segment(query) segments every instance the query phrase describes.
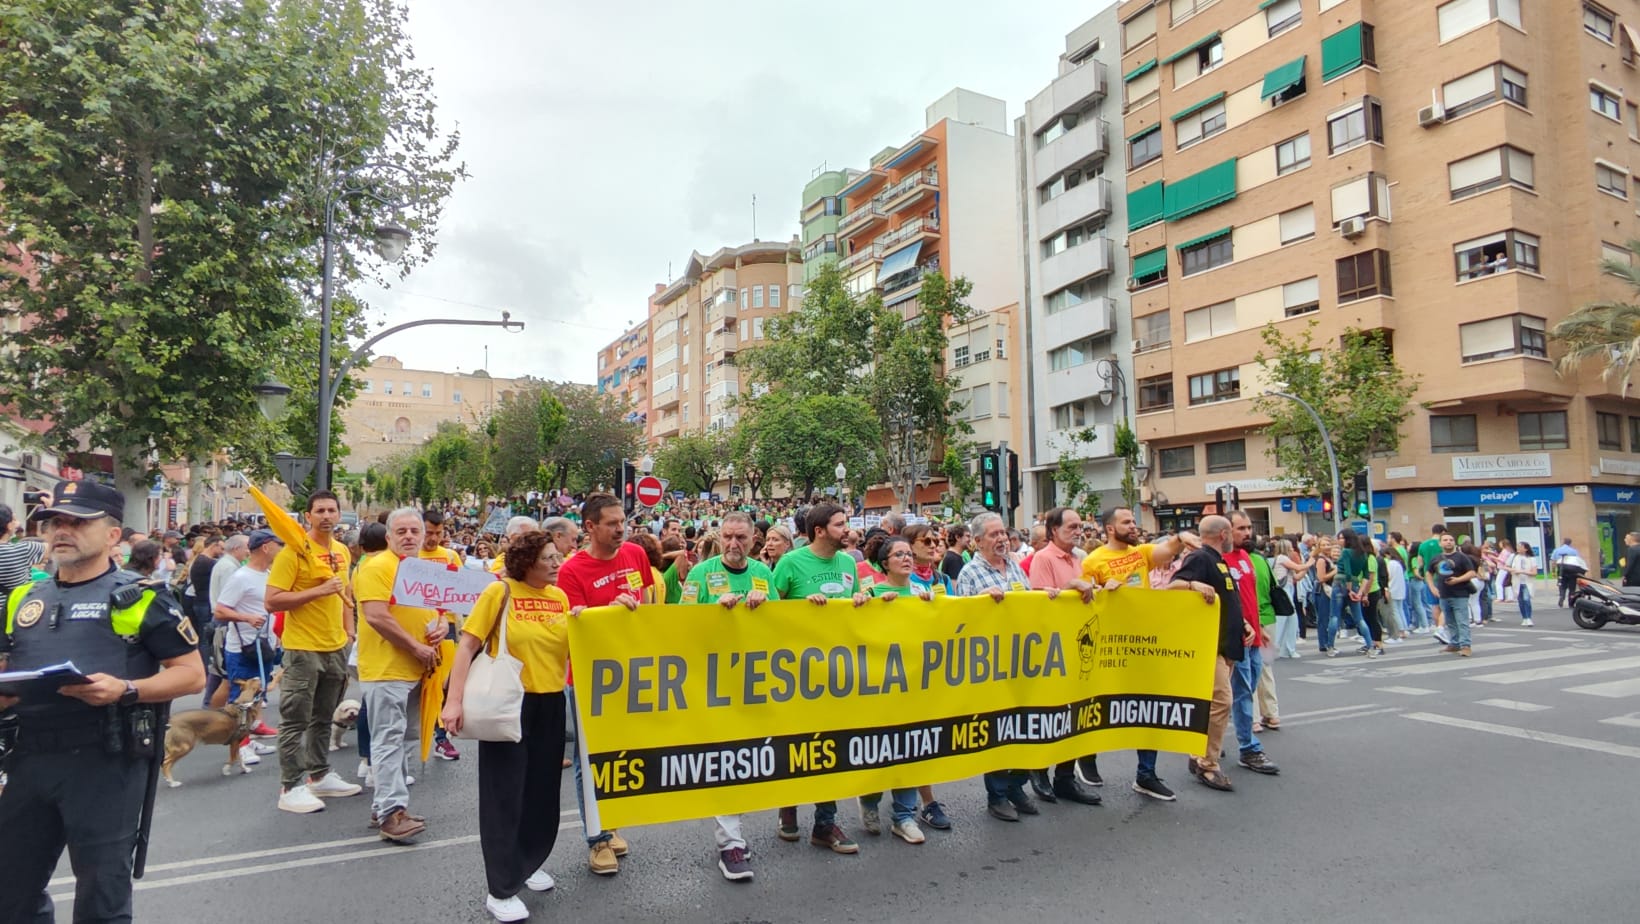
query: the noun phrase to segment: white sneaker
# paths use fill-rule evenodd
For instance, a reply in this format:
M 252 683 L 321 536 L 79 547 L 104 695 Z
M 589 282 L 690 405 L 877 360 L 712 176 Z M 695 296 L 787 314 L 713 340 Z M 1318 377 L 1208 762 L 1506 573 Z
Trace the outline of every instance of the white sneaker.
M 528 909 L 520 899 L 515 896 L 503 899 L 492 896 L 487 896 L 485 904 L 488 911 L 499 922 L 513 922 L 525 920 L 529 915 Z
M 370 778 L 372 774 L 371 763 L 367 760 L 360 760 L 355 775 L 362 780 L 366 780 Z
M 310 780 L 307 788 L 313 795 L 323 798 L 352 796 L 362 792 L 362 787 L 357 784 L 348 783 L 333 771 L 329 771 L 321 780 Z
M 1524 627 L 1533 627 L 1534 623 L 1532 619 L 1528 618 L 1522 620 L 1521 625 Z
M 544 892 L 552 890 L 555 886 L 555 881 L 548 871 L 543 867 L 531 875 L 526 881 L 525 885 L 529 890 L 537 892 Z
M 246 766 L 252 766 L 260 763 L 261 759 L 254 750 L 250 748 L 242 747 L 239 752 L 241 763 Z
M 307 786 L 299 785 L 282 791 L 277 803 L 278 809 L 293 813 L 304 814 L 322 811 L 325 807 L 324 802 L 312 794 Z
M 897 820 L 892 823 L 891 830 L 894 835 L 899 837 L 909 844 L 915 845 L 924 843 L 926 838 L 915 820 L 907 819 L 903 821 Z
M 276 753 L 277 749 L 276 747 L 264 744 L 259 741 L 253 741 L 249 749 L 255 754 L 264 756 Z
M 415 777 L 407 773 L 405 777 L 406 786 L 414 785 L 416 781 Z

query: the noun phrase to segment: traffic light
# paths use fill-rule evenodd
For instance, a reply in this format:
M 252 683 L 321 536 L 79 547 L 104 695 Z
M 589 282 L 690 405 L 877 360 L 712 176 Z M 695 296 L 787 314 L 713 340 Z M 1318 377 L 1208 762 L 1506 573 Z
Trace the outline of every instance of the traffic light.
M 1000 512 L 1002 508 L 1000 493 L 1001 489 L 1000 478 L 1000 449 L 987 449 L 980 454 L 979 461 L 982 504 L 987 510 Z
M 1334 503 L 1333 498 L 1330 494 L 1322 498 L 1322 513 L 1330 518 L 1334 511 Z
M 1018 453 L 1010 449 L 1005 451 L 1008 483 L 1007 507 L 1010 512 L 1019 508 L 1022 488 Z
M 1371 502 L 1370 493 L 1368 488 L 1369 472 L 1365 470 L 1355 473 L 1353 483 L 1353 506 L 1355 517 L 1363 519 L 1371 520 Z
M 1215 500 L 1217 507 L 1217 512 L 1222 515 L 1227 515 L 1229 511 L 1239 509 L 1239 488 L 1235 485 L 1225 484 L 1215 489 Z
M 636 509 L 636 493 L 637 470 L 635 464 L 624 459 L 621 463 L 620 478 L 620 489 L 624 512 L 630 517 Z

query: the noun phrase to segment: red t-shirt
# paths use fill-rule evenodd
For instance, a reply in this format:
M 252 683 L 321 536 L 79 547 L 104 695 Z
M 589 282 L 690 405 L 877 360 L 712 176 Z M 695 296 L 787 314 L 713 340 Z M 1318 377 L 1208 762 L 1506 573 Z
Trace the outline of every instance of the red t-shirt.
M 1224 560 L 1234 577 L 1238 594 L 1241 602 L 1241 609 L 1244 621 L 1254 629 L 1254 645 L 1263 645 L 1263 638 L 1257 592 L 1257 578 L 1249 555 L 1245 550 L 1237 548 L 1223 556 Z
M 626 541 L 619 547 L 613 559 L 605 560 L 596 558 L 586 550 L 569 558 L 560 568 L 557 585 L 567 596 L 572 606 L 592 607 L 610 605 L 621 593 L 628 593 L 641 601 L 641 588 L 653 586 L 654 581 L 648 556 L 640 546 Z

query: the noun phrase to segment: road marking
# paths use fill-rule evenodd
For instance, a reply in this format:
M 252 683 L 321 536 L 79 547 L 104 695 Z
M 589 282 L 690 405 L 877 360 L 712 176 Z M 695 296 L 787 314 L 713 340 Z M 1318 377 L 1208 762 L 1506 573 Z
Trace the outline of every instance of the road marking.
M 1322 685 L 1344 684 L 1350 682 L 1350 678 L 1335 677 L 1323 675 L 1312 675 L 1286 678 L 1296 682 L 1303 682 Z
M 1566 692 L 1610 698 L 1623 698 L 1640 694 L 1640 678 L 1630 678 L 1620 680 L 1565 688 Z
M 1380 662 L 1379 666 L 1390 676 L 1437 673 L 1477 669 L 1496 665 L 1520 663 L 1591 655 L 1591 650 L 1578 648 L 1566 648 L 1531 651 L 1504 655 L 1465 659 L 1454 653 L 1449 653 L 1447 659 L 1439 662 L 1409 665 L 1402 667 Z
M 1503 699 L 1484 699 L 1476 702 L 1477 704 L 1516 711 L 1527 712 L 1536 712 L 1548 710 L 1553 707 L 1543 705 L 1519 701 Z
M 265 864 L 260 864 L 155 880 L 144 879 L 134 882 L 134 891 L 145 891 L 221 880 L 314 866 L 339 864 L 356 860 L 394 857 L 408 853 L 474 844 L 479 841 L 479 835 L 468 835 L 409 845 L 394 845 L 375 839 L 382 847 L 337 854 L 330 854 Z M 71 902 L 75 896 L 73 891 L 52 894 L 53 900 L 58 903 Z M 559 831 L 579 826 L 579 819 L 560 824 Z
M 1615 716 L 1610 718 L 1599 720 L 1603 724 L 1636 728 L 1640 728 L 1640 713 L 1631 713 L 1621 716 Z
M 1374 707 L 1378 704 L 1367 703 L 1294 713 L 1286 713 L 1281 716 L 1283 722 L 1295 719 L 1303 719 L 1318 716 L 1347 712 L 1353 712 Z
M 1617 756 L 1640 759 L 1640 747 L 1636 747 L 1509 726 L 1425 713 L 1408 713 L 1403 716 L 1412 720 L 1489 733 L 1526 740 L 1599 752 Z
M 1517 684 L 1614 671 L 1640 667 L 1640 656 L 1579 663 L 1567 664 L 1466 677 L 1465 679 L 1498 684 Z
M 1358 718 L 1387 713 L 1395 713 L 1401 711 L 1399 707 L 1390 706 L 1336 715 L 1326 716 L 1307 720 L 1302 723 L 1306 727 L 1312 725 L 1332 721 Z M 1282 721 L 1285 725 L 1290 716 L 1284 716 Z
M 1376 687 L 1378 691 L 1395 693 L 1405 695 L 1415 696 L 1435 694 L 1440 691 L 1424 688 L 1401 686 Z
M 1337 658 L 1315 662 L 1317 671 L 1326 670 L 1361 670 L 1382 668 L 1388 663 L 1400 664 L 1410 660 L 1439 657 L 1446 654 L 1437 644 L 1431 643 L 1428 647 L 1418 646 L 1410 648 L 1406 645 L 1387 649 L 1388 653 L 1379 659 L 1369 659 L 1352 651 Z M 1487 645 L 1485 651 L 1489 652 L 1511 649 L 1522 649 L 1530 647 L 1527 643 L 1513 642 L 1501 642 Z M 1287 679 L 1284 673 L 1280 679 Z

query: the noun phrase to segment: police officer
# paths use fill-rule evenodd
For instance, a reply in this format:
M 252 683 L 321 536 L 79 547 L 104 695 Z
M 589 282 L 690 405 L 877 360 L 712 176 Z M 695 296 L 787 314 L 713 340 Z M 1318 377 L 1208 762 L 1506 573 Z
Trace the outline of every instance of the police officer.
M 125 501 L 117 490 L 84 480 L 57 484 L 52 504 L 33 513 L 57 567 L 55 579 L 19 586 L 7 598 L 0 650 L 6 671 L 34 670 L 71 660 L 89 682 L 61 687 L 57 692 L 0 697 L 0 719 L 12 726 L 6 765 L 8 780 L 0 802 L 0 923 L 53 920 L 54 909 L 45 889 L 66 845 L 77 877 L 74 921 L 127 922 L 132 919 L 132 869 L 144 799 L 150 786 L 151 748 L 162 748 L 163 729 L 154 706 L 203 689 L 204 673 L 194 628 L 165 589 L 138 584 L 138 575 L 115 568 L 109 556 L 120 540 Z

